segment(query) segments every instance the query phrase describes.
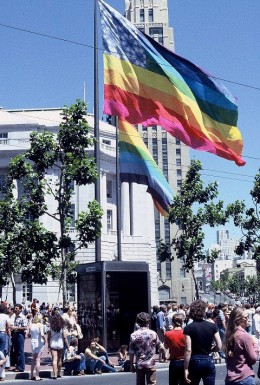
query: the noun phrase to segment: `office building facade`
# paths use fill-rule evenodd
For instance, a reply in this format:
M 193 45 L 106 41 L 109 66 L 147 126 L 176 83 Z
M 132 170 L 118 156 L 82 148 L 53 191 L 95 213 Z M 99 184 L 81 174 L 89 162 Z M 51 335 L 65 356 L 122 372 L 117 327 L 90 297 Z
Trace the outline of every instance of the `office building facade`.
M 175 193 L 179 190 L 183 179 L 184 179 L 190 163 L 189 151 L 188 147 L 175 138 L 170 135 L 160 126 L 143 127 L 138 124 L 138 129 L 143 138 L 155 161 L 159 165 L 172 188 Z M 168 0 L 125 0 L 125 16 L 140 30 L 144 32 L 169 49 L 174 51 L 174 37 L 173 28 L 169 27 L 168 4 Z M 190 303 L 194 297 L 194 284 L 189 273 L 182 269 L 182 262 L 175 257 L 173 261 L 169 260 L 163 263 L 157 262 L 158 286 L 159 299 L 161 303 L 171 302 L 175 301 L 179 303 Z M 174 235 L 178 229 L 176 225 L 169 225 L 171 224 L 155 210 L 155 235 L 157 248 L 161 240 L 169 244 Z

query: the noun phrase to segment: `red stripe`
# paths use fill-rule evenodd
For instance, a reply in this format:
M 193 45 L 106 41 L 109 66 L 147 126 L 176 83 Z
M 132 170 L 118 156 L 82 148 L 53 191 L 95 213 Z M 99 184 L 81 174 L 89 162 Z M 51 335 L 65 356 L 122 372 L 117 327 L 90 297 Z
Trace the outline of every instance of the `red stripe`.
M 206 137 L 203 133 L 191 125 L 190 121 L 186 119 L 181 115 L 164 107 L 160 102 L 152 100 L 126 92 L 114 86 L 105 85 L 104 90 L 106 107 L 104 113 L 112 115 L 119 115 L 127 120 L 130 124 L 147 124 L 151 125 L 158 124 L 165 128 L 170 134 L 179 139 L 184 143 L 192 148 L 207 151 L 218 155 L 224 158 L 235 161 L 239 165 L 244 165 L 245 163 L 238 152 L 242 152 L 242 143 L 236 142 L 232 142 L 229 146 L 225 144 L 220 135 L 218 134 L 219 142 L 215 142 Z M 141 108 L 145 105 L 145 109 Z M 235 148 L 235 152 L 231 147 Z M 192 114 L 191 110 L 188 111 Z

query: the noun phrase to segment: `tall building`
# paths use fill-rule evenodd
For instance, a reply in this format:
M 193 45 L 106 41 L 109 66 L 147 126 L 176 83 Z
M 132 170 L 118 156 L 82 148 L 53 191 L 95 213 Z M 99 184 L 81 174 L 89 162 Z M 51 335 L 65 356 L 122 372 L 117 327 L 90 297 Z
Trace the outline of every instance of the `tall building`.
M 190 162 L 189 151 L 188 147 L 175 138 L 170 135 L 160 126 L 144 127 L 138 124 L 138 129 L 142 136 L 145 143 L 153 156 L 154 159 L 161 168 L 167 180 L 175 193 L 179 189 L 188 169 Z M 171 50 L 174 50 L 174 37 L 173 28 L 169 27 L 168 4 L 168 0 L 125 0 L 125 15 L 136 27 L 152 37 L 158 42 Z M 182 269 L 182 262 L 175 258 L 172 262 L 170 260 L 163 263 L 158 262 L 157 266 L 158 274 L 158 289 L 160 302 L 167 302 L 176 301 L 179 303 L 190 303 L 194 296 L 194 286 L 189 273 Z M 157 247 L 161 240 L 169 244 L 178 229 L 176 225 L 170 225 L 167 219 L 155 212 L 155 234 Z

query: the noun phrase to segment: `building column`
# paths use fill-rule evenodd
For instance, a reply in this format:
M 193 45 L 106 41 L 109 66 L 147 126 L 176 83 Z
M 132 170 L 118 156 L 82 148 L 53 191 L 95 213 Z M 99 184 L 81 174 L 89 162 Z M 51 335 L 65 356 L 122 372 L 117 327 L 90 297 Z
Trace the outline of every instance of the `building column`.
M 127 182 L 123 182 L 121 185 L 121 215 L 122 227 L 122 231 L 123 235 L 130 235 L 130 211 L 129 192 L 129 183 Z

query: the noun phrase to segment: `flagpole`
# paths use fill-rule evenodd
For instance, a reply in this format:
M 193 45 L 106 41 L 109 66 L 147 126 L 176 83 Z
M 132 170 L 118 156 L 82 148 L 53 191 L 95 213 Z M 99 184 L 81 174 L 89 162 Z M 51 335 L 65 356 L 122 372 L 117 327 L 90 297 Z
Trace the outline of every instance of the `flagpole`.
M 118 121 L 118 117 L 115 117 L 116 137 L 116 184 L 117 198 L 116 196 L 117 202 L 117 255 L 118 262 L 122 260 L 122 256 L 121 237 L 121 187 L 120 178 L 119 157 L 119 138 Z
M 95 184 L 95 198 L 99 204 L 101 200 L 100 191 L 100 156 L 99 123 L 99 89 L 98 66 L 98 33 L 97 28 L 98 30 L 97 24 L 98 22 L 97 17 L 98 11 L 97 13 L 98 1 L 94 0 L 94 136 L 96 140 L 95 142 L 94 155 L 98 174 L 98 178 Z M 97 262 L 101 261 L 101 236 L 96 239 L 95 244 L 95 261 Z

